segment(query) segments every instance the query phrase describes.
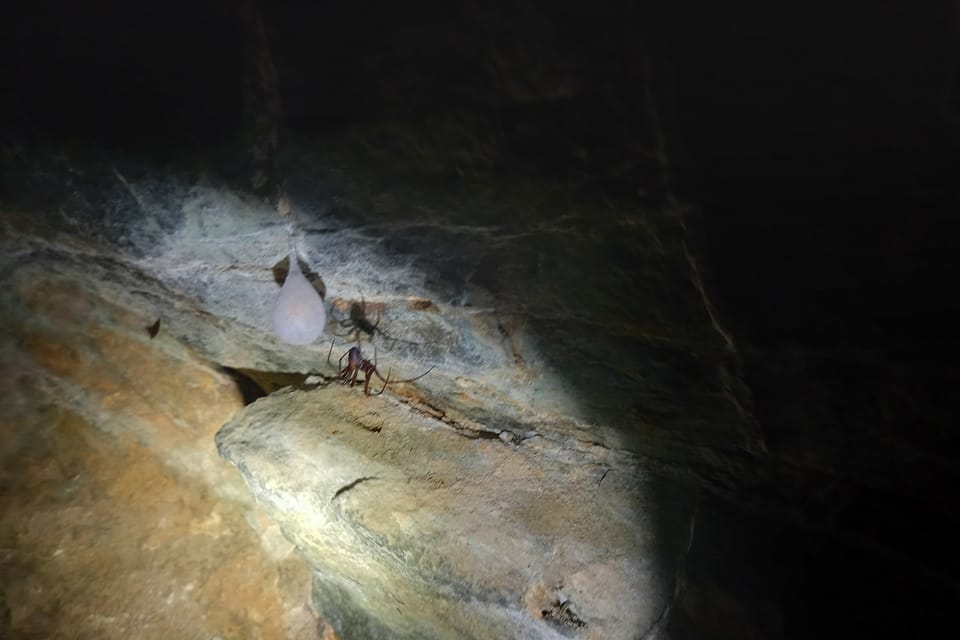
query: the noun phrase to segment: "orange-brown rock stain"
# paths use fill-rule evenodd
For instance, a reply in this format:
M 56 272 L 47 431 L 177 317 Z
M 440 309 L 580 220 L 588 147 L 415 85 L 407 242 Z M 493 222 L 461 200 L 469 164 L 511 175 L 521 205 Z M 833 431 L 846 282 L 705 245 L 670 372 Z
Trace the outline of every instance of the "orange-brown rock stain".
M 219 427 L 244 405 L 233 382 L 161 334 L 153 342 L 144 330 L 146 319 L 67 278 L 21 280 L 17 292 L 22 308 L 12 315 L 13 334 L 4 337 L 0 378 L 15 394 L 0 411 L 0 582 L 15 638 L 262 639 L 317 638 L 320 631 L 309 607 L 310 573 L 298 556 L 271 557 L 246 519 L 251 506 L 223 497 L 223 484 L 242 482 L 235 470 L 217 456 L 213 438 Z

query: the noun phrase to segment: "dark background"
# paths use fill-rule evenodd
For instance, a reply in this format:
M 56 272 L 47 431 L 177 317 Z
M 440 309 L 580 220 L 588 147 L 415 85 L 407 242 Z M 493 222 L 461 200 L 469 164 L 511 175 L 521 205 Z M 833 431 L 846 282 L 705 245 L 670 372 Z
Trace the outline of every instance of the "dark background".
M 274 58 L 280 71 L 285 126 L 336 127 L 389 113 L 413 114 L 468 107 L 482 111 L 536 109 L 585 135 L 584 143 L 609 154 L 636 152 L 623 139 L 643 142 L 645 58 L 684 193 L 703 205 L 711 251 L 728 310 L 756 342 L 798 341 L 851 348 L 884 346 L 907 358 L 941 358 L 958 309 L 949 289 L 958 271 L 952 252 L 958 197 L 956 185 L 960 93 L 957 87 L 959 17 L 952 3 L 810 2 L 775 5 L 761 2 L 519 3 L 268 2 L 264 16 Z M 242 78 L 249 41 L 232 2 L 72 3 L 41 0 L 5 10 L 2 100 L 4 130 L 32 130 L 50 136 L 90 138 L 131 147 L 204 146 L 231 140 L 242 124 Z M 576 93 L 519 106 L 490 81 L 491 51 L 521 52 L 510 63 L 550 53 L 546 68 L 577 77 Z

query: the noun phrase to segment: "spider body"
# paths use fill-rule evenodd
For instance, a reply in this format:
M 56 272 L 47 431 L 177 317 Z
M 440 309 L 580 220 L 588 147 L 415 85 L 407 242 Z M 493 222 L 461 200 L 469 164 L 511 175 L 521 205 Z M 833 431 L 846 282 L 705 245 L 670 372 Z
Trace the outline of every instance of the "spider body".
M 367 312 L 367 304 L 361 291 L 361 302 L 353 301 L 349 310 L 349 317 L 338 322 L 339 326 L 348 329 L 346 333 L 340 334 L 334 333 L 338 337 L 352 336 L 358 340 L 361 332 L 367 334 L 371 340 L 378 334 L 386 340 L 411 344 L 419 344 L 412 341 L 393 337 L 380 328 L 381 312 L 384 307 L 383 303 L 370 303 L 377 308 L 377 322 L 373 322 Z
M 389 371 L 386 378 L 380 375 L 375 362 L 369 360 L 364 357 L 359 346 L 353 346 L 339 358 L 337 369 L 337 375 L 341 382 L 352 387 L 357 384 L 360 372 L 364 373 L 364 394 L 370 396 L 370 383 L 374 375 L 384 383 L 381 388 L 375 395 L 381 395 L 388 384 L 395 383 L 411 382 L 423 377 L 433 370 L 433 366 L 423 373 L 413 378 L 402 380 L 395 380 L 391 381 Z M 332 341 L 328 356 L 328 363 L 332 367 L 331 355 L 334 344 Z

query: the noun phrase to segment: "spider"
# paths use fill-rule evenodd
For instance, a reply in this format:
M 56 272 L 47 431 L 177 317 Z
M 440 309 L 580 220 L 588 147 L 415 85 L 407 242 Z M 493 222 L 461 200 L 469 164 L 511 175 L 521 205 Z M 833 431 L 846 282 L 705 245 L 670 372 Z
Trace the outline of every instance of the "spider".
M 392 337 L 379 328 L 381 317 L 380 308 L 378 308 L 376 322 L 371 322 L 366 312 L 366 305 L 364 297 L 361 291 L 361 303 L 355 301 L 350 305 L 349 318 L 339 321 L 339 326 L 350 329 L 346 334 L 333 334 L 339 337 L 345 337 L 362 332 L 373 338 L 376 333 L 388 340 L 403 342 L 410 344 L 420 344 L 415 342 L 407 340 Z
M 374 375 L 383 382 L 381 389 L 375 395 L 381 395 L 388 384 L 412 382 L 425 376 L 434 369 L 435 365 L 430 367 L 427 371 L 415 377 L 402 380 L 390 380 L 390 372 L 385 379 L 379 373 L 375 363 L 363 357 L 359 346 L 352 347 L 340 357 L 337 367 L 337 375 L 343 384 L 349 384 L 351 387 L 358 383 L 357 377 L 361 371 L 366 375 L 363 382 L 365 395 L 371 395 L 369 389 L 371 380 Z M 331 357 L 334 341 L 332 341 L 327 360 L 329 365 L 333 367 Z M 345 358 L 347 363 L 343 364 Z

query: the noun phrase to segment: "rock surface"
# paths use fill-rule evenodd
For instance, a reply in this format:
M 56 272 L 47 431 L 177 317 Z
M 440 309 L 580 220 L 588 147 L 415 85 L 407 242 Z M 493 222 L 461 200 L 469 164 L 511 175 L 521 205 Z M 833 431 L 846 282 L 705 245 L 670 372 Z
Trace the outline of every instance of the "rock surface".
M 224 427 L 217 436 L 219 451 L 242 471 L 252 492 L 301 550 L 315 571 L 315 606 L 347 638 L 642 638 L 661 621 L 671 600 L 675 567 L 669 563 L 685 542 L 684 520 L 691 505 L 678 500 L 669 519 L 651 495 L 656 483 L 629 456 L 586 440 L 537 435 L 532 424 L 529 437 L 515 436 L 492 425 L 473 425 L 483 430 L 459 429 L 448 417 L 422 410 L 403 396 L 365 396 L 360 389 L 336 384 L 306 390 L 287 389 L 255 402 Z
M 958 277 L 953 247 L 958 165 L 955 143 L 933 115 L 956 116 L 950 51 L 931 44 L 930 29 L 946 23 L 934 7 L 913 15 L 877 6 L 857 57 L 848 55 L 865 17 L 858 8 L 784 21 L 779 12 L 629 2 L 287 3 L 51 3 L 41 0 L 16 6 L 0 46 L 12 65 L 0 105 L 0 346 L 13 399 L 2 407 L 4 531 L 0 629 L 101 638 L 143 626 L 148 634 L 312 637 L 313 619 L 302 609 L 307 572 L 285 555 L 277 588 L 274 563 L 252 551 L 289 552 L 265 514 L 247 516 L 249 491 L 213 448 L 213 433 L 233 417 L 221 440 L 257 496 L 309 557 L 315 572 L 314 604 L 337 626 L 363 636 L 424 629 L 439 636 L 475 622 L 536 635 L 628 634 L 697 639 L 926 635 L 960 603 L 960 554 L 955 553 L 958 440 L 952 392 L 960 382 L 952 346 L 958 312 L 948 285 Z M 303 348 L 280 344 L 269 325 L 291 241 L 330 315 L 326 339 Z M 356 344 L 393 380 L 430 374 L 375 398 L 330 385 L 341 353 Z M 273 465 L 285 451 L 332 460 L 344 476 L 282 475 Z M 608 541 L 593 519 L 612 515 L 636 520 L 633 541 L 613 517 Z M 706 203 L 706 223 L 677 196 L 693 185 Z M 460 594 L 473 599 L 439 623 L 429 604 L 448 607 Z M 599 603 L 588 596 L 619 586 L 632 595 Z M 376 565 L 332 563 L 353 548 Z M 470 536 L 508 552 L 495 560 Z M 718 304 L 713 274 L 725 285 L 725 305 Z M 225 585 L 239 585 L 237 600 L 224 602 Z M 430 540 L 448 564 L 430 563 Z M 454 540 L 460 520 L 475 530 Z
M 657 206 L 592 198 L 588 188 L 531 176 L 496 177 L 478 169 L 451 182 L 444 162 L 425 165 L 399 145 L 371 146 L 396 135 L 437 160 L 449 151 L 421 124 L 403 128 L 359 127 L 287 148 L 301 160 L 288 182 L 291 218 L 195 166 L 143 166 L 127 156 L 107 157 L 88 151 L 62 157 L 53 169 L 42 153 L 8 156 L 9 174 L 25 187 L 5 218 L 4 267 L 14 283 L 35 282 L 37 291 L 89 290 L 134 318 L 143 345 L 167 341 L 195 357 L 246 376 L 266 391 L 334 377 L 338 355 L 355 343 L 394 381 L 434 369 L 411 385 L 391 385 L 384 396 L 369 400 L 357 388 L 349 395 L 355 416 L 339 409 L 338 419 L 351 425 L 393 395 L 424 415 L 405 427 L 404 433 L 421 434 L 424 420 L 444 434 L 447 482 L 471 476 L 470 457 L 457 456 L 463 445 L 497 452 L 474 473 L 483 475 L 507 457 L 524 462 L 512 468 L 508 494 L 517 489 L 513 512 L 529 511 L 529 519 L 506 518 L 497 532 L 515 543 L 508 563 L 495 564 L 474 548 L 469 556 L 448 538 L 447 563 L 466 562 L 431 586 L 426 575 L 406 587 L 409 602 L 454 602 L 440 587 L 450 584 L 481 604 L 453 609 L 441 624 L 424 605 L 384 611 L 378 601 L 348 587 L 348 567 L 322 563 L 310 546 L 319 536 L 293 514 L 260 496 L 315 568 L 315 607 L 340 632 L 414 635 L 419 628 L 440 637 L 475 627 L 528 634 L 630 637 L 662 634 L 684 576 L 697 485 L 716 495 L 730 495 L 759 482 L 753 460 L 763 452 L 763 439 L 749 413 L 750 397 L 738 374 L 738 356 L 711 304 L 692 233 L 693 213 L 672 200 Z M 326 296 L 333 353 L 327 341 L 298 348 L 283 343 L 271 332 L 270 317 L 291 235 L 308 275 Z M 364 513 L 393 513 L 389 500 L 416 501 L 432 493 L 415 484 L 410 496 L 370 493 L 378 482 L 365 480 L 334 504 L 365 496 Z M 302 448 L 329 457 L 330 440 L 310 440 L 299 423 L 258 417 L 256 405 L 235 424 L 269 424 L 281 439 L 289 428 Z M 504 506 L 491 497 L 505 495 L 494 480 L 483 479 L 483 490 L 458 496 L 452 513 L 469 514 Z M 278 451 L 268 448 L 230 454 L 257 493 L 270 484 L 258 475 Z M 354 466 L 325 489 L 328 494 L 365 475 L 369 450 L 351 451 L 344 440 L 337 451 Z M 38 295 L 36 312 L 62 319 L 96 315 L 100 305 L 44 308 Z M 417 558 L 392 564 L 391 591 L 417 568 Z M 435 493 L 428 525 L 439 529 L 446 490 Z M 398 550 L 423 544 L 416 535 L 437 535 L 429 528 L 393 542 Z M 624 528 L 607 541 L 603 524 L 609 510 Z M 390 477 L 421 478 L 399 458 Z M 557 558 L 524 565 L 534 551 Z M 429 438 L 407 448 L 415 460 Z M 321 399 L 344 390 L 323 389 L 310 396 Z M 188 474 L 203 468 L 192 462 L 179 462 Z M 273 476 L 275 494 L 283 495 L 285 484 Z M 463 533 L 478 520 L 463 516 Z M 486 579 L 470 573 L 477 567 L 487 568 Z M 384 521 L 370 529 L 388 533 Z
M 22 639 L 61 638 L 207 639 L 212 638 L 317 638 L 317 623 L 309 605 L 309 572 L 273 523 L 252 506 L 238 475 L 217 456 L 212 435 L 244 405 L 233 380 L 160 331 L 152 339 L 147 329 L 156 318 L 124 304 L 130 300 L 108 295 L 86 269 L 70 270 L 49 255 L 25 258 L 4 246 L 7 267 L 2 276 L 0 378 L 13 395 L 0 406 L 0 587 L 6 620 L 0 619 L 0 637 Z
M 714 470 L 729 478 L 729 453 L 754 449 L 756 440 L 724 376 L 737 362 L 713 324 L 692 256 L 681 232 L 682 212 L 625 210 L 624 217 L 595 217 L 595 205 L 556 183 L 544 192 L 559 214 L 544 228 L 539 210 L 524 216 L 528 195 L 543 187 L 521 180 L 504 182 L 505 193 L 484 196 L 483 182 L 471 178 L 446 195 L 430 195 L 430 185 L 383 186 L 379 202 L 370 201 L 373 160 L 351 155 L 360 131 L 325 143 L 332 163 L 339 143 L 344 169 L 329 169 L 331 195 L 290 187 L 296 215 L 292 233 L 311 275 L 320 277 L 330 311 L 330 331 L 348 344 L 357 339 L 393 381 L 435 368 L 414 384 L 390 386 L 387 395 L 367 399 L 359 389 L 321 389 L 306 395 L 310 402 L 343 394 L 350 400 L 329 419 L 352 425 L 396 396 L 411 419 L 387 434 L 408 442 L 390 455 L 346 439 L 335 450 L 347 474 L 316 488 L 323 496 L 371 473 L 411 480 L 410 494 L 370 494 L 379 481 L 364 481 L 333 501 L 338 510 L 363 495 L 369 501 L 354 513 L 392 513 L 391 500 L 429 514 L 424 527 L 390 539 L 400 557 L 382 570 L 376 593 L 392 592 L 409 606 L 388 610 L 349 580 L 354 569 L 317 558 L 318 518 L 301 522 L 306 507 L 287 513 L 265 495 L 259 496 L 315 568 L 314 604 L 336 631 L 364 635 L 494 633 L 540 636 L 622 637 L 661 632 L 680 580 L 694 493 L 653 480 L 647 469 L 688 481 L 687 467 Z M 122 398 L 155 391 L 168 412 L 146 414 L 133 432 L 166 453 L 165 463 L 219 495 L 240 498 L 234 479 L 209 458 L 212 430 L 189 431 L 205 414 L 190 415 L 175 366 L 145 383 L 150 372 L 121 367 L 122 383 L 99 375 L 111 352 L 98 342 L 116 343 L 109 318 L 122 317 L 128 360 L 147 362 L 158 348 L 247 375 L 268 391 L 312 377 L 323 382 L 333 376 L 326 343 L 294 348 L 272 336 L 269 320 L 291 226 L 271 208 L 200 175 L 167 169 L 141 174 L 124 160 L 83 159 L 82 181 L 59 173 L 52 184 L 26 154 L 11 164 L 27 186 L 57 196 L 58 183 L 71 186 L 60 207 L 17 204 L 5 217 L 3 259 L 9 315 L 25 348 L 51 361 L 46 377 L 56 389 L 92 384 L 90 392 L 64 394 L 59 402 L 70 411 L 105 403 L 141 416 L 143 405 Z M 635 244 L 648 247 L 661 269 L 682 271 L 658 282 L 631 279 L 632 256 L 608 283 L 580 265 Z M 259 416 L 257 403 L 234 424 L 266 425 L 297 443 L 293 448 L 329 458 L 331 442 L 297 422 Z M 267 448 L 229 453 L 258 492 L 275 481 L 274 496 L 289 490 L 283 478 L 258 475 L 279 452 Z M 359 522 L 336 540 L 349 548 L 369 550 L 367 530 L 390 535 L 392 522 Z M 418 461 L 435 439 L 442 453 L 435 462 L 443 488 L 435 488 L 399 451 Z M 683 365 L 709 390 L 695 399 L 673 378 Z M 427 539 L 439 544 L 437 574 L 419 574 Z M 89 424 L 119 438 L 132 428 L 95 414 Z M 444 223 L 422 203 L 474 200 L 444 213 Z M 668 317 L 698 317 L 673 338 Z M 198 409 L 207 408 L 208 388 L 188 385 Z M 700 437 L 716 438 L 717 449 L 688 446 Z M 442 602 L 447 610 L 442 620 L 430 612 Z M 462 455 L 464 446 L 478 451 L 476 459 Z

